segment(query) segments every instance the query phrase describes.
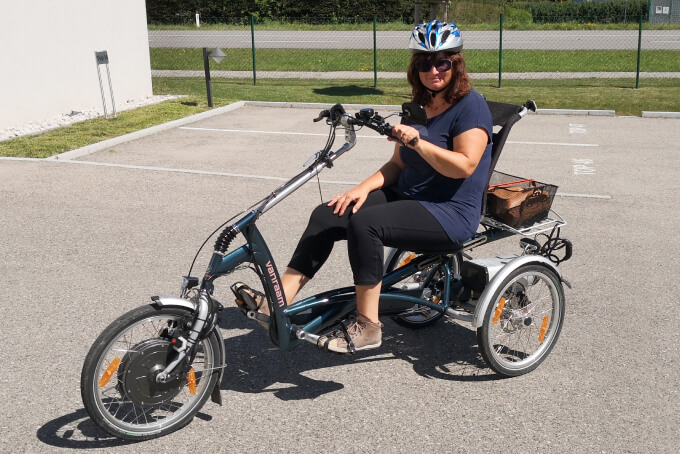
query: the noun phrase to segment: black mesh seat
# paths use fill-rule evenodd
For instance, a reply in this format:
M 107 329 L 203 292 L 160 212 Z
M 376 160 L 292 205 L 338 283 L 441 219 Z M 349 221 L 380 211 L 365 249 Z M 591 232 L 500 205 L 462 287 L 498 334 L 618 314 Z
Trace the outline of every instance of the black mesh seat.
M 488 106 L 492 115 L 494 128 L 499 127 L 498 131 L 493 133 L 492 142 L 491 159 L 491 163 L 485 191 L 483 197 L 482 210 L 481 215 L 483 216 L 486 211 L 486 194 L 489 184 L 492 175 L 510 131 L 513 125 L 522 118 L 519 113 L 523 108 L 523 106 L 487 101 Z

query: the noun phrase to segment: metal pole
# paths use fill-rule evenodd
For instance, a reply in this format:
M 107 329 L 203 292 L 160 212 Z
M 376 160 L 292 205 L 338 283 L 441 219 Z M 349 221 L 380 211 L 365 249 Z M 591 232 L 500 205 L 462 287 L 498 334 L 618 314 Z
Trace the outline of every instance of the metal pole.
M 499 45 L 499 66 L 498 87 L 501 88 L 502 86 L 502 72 L 503 50 L 503 31 L 504 17 L 502 13 L 500 16 L 500 22 Z
M 108 82 L 109 82 L 110 93 L 112 105 L 113 114 L 113 118 L 117 117 L 117 115 L 115 103 L 114 94 L 112 86 L 111 76 L 110 75 L 109 65 L 107 62 L 106 66 Z
M 373 40 L 374 72 L 374 88 L 377 87 L 377 35 L 376 31 L 377 23 L 377 18 L 375 14 L 373 17 Z
M 643 15 L 644 14 L 640 13 L 639 20 L 639 24 L 638 47 L 637 60 L 636 83 L 636 89 L 639 88 L 639 81 L 641 62 L 641 43 L 643 23 Z
M 252 51 L 253 73 L 253 84 L 256 85 L 257 78 L 256 77 L 256 52 L 255 47 L 254 24 L 254 15 L 250 15 L 251 23 L 251 35 Z
M 209 107 L 213 107 L 213 100 L 211 82 L 210 69 L 208 53 L 207 48 L 203 47 L 203 57 L 205 76 L 207 94 L 207 98 Z
M 101 76 L 101 72 L 99 66 L 99 64 L 97 64 L 97 69 L 100 86 L 101 93 L 103 105 L 104 114 L 105 118 L 108 118 L 108 116 L 105 98 L 104 90 Z

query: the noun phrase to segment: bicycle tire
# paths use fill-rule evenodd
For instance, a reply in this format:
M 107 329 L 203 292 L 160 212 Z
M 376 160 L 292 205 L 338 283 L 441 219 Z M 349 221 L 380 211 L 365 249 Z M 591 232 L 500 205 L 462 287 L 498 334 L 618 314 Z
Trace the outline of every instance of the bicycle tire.
M 192 362 L 190 371 L 166 384 L 159 384 L 153 379 L 154 373 L 164 368 L 168 357 L 172 352 L 171 330 L 181 329 L 193 319 L 193 313 L 189 309 L 178 307 L 158 307 L 154 305 L 146 305 L 135 309 L 121 316 L 107 327 L 95 341 L 85 359 L 81 375 L 81 396 L 85 407 L 92 420 L 107 433 L 121 439 L 138 441 L 160 437 L 186 426 L 205 403 L 212 391 L 219 375 L 221 337 L 213 329 L 205 339 L 199 341 L 197 353 Z
M 537 368 L 548 356 L 557 342 L 563 325 L 565 312 L 565 300 L 564 291 L 559 277 L 548 266 L 540 264 L 529 264 L 520 267 L 512 272 L 501 282 L 485 312 L 482 325 L 477 331 L 478 342 L 482 355 L 489 367 L 501 376 L 508 377 L 523 375 Z

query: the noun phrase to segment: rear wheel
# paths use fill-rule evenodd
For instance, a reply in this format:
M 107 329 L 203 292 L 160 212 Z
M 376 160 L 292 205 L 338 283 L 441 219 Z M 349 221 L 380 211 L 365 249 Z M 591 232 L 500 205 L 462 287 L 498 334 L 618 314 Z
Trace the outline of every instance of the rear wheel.
M 565 307 L 564 291 L 558 276 L 545 265 L 532 264 L 520 267 L 511 273 L 499 286 L 485 312 L 482 326 L 477 330 L 478 342 L 483 356 L 488 365 L 497 373 L 504 376 L 518 376 L 534 370 L 549 354 L 557 341 L 564 321 Z
M 418 287 L 424 291 L 429 290 L 427 293 L 430 300 L 439 303 L 444 303 L 443 299 L 444 273 L 440 268 L 433 266 L 433 267 L 419 271 L 403 281 L 395 285 L 398 287 Z M 439 312 L 426 306 L 416 304 L 408 311 L 409 315 L 402 315 L 394 317 L 395 322 L 399 325 L 414 329 L 428 326 L 433 324 L 444 316 L 444 312 Z M 407 264 L 415 258 L 416 254 L 413 252 L 401 250 L 397 250 L 387 267 L 385 271 L 390 272 Z M 462 258 L 460 254 L 456 254 L 453 258 L 451 268 L 451 275 L 459 274 Z
M 84 405 L 93 421 L 108 433 L 119 438 L 136 440 L 155 438 L 174 431 L 188 424 L 208 398 L 215 385 L 219 375 L 220 359 L 219 337 L 213 330 L 207 338 L 199 341 L 197 352 L 191 365 L 180 363 L 175 370 L 181 373 L 164 383 L 157 382 L 156 377 L 176 354 L 171 340 L 182 334 L 186 339 L 193 316 L 191 310 L 175 307 L 158 307 L 150 305 L 137 308 L 120 317 L 105 329 L 92 346 L 85 360 L 81 376 L 81 393 Z

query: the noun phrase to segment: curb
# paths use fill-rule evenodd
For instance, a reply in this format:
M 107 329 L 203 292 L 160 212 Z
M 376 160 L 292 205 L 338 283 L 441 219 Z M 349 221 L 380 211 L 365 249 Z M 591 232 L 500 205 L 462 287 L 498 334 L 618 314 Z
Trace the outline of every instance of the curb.
M 285 102 L 250 101 L 245 101 L 245 105 L 249 106 L 260 107 L 291 108 L 325 109 L 332 105 L 329 103 L 307 103 Z M 341 103 L 344 108 L 354 109 L 369 108 L 400 111 L 401 106 L 397 105 L 387 105 L 365 104 L 349 104 Z
M 680 119 L 680 112 L 672 112 L 652 111 L 642 111 L 642 118 L 667 118 Z
M 166 130 L 204 119 L 235 110 L 242 107 L 247 103 L 240 101 L 208 111 L 200 113 L 137 131 L 124 135 L 93 144 L 46 158 L 44 160 L 69 160 L 74 159 L 130 141 L 138 139 Z
M 566 109 L 537 109 L 536 114 L 543 115 L 569 115 L 592 116 L 615 116 L 615 110 L 588 110 Z M 329 103 L 305 103 L 283 102 L 249 101 L 245 101 L 245 105 L 259 107 L 301 108 L 316 108 L 323 109 L 328 107 Z M 351 109 L 359 109 L 367 107 L 376 109 L 391 110 L 399 110 L 402 106 L 394 105 L 355 104 L 344 104 L 343 102 L 342 106 Z
M 615 110 L 589 110 L 567 109 L 542 109 L 538 108 L 535 114 L 542 115 L 563 115 L 586 116 L 615 116 Z

